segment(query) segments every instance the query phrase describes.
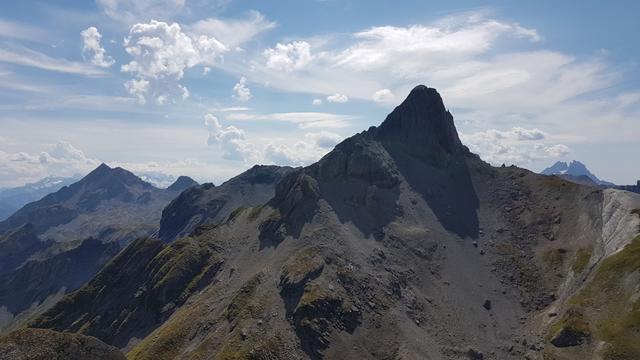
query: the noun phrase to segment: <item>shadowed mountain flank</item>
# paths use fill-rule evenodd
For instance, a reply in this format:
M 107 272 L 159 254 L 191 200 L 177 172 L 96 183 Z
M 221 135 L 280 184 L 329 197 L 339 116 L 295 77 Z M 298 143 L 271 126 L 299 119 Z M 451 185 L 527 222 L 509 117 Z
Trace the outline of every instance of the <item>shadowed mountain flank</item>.
M 393 111 L 375 131 L 374 137 L 382 142 L 400 172 L 411 187 L 417 192 L 421 194 L 439 220 L 446 229 L 463 237 L 477 238 L 479 229 L 477 213 L 479 205 L 466 162 L 468 158 L 476 159 L 460 141 L 451 114 L 445 109 L 442 99 L 435 89 L 417 85 L 411 92 L 405 101 Z
M 406 100 L 391 113 L 379 127 L 373 127 L 344 141 L 317 163 L 301 170 L 301 174 L 293 175 L 299 183 L 289 179 L 283 183 L 293 183 L 288 186 L 281 185 L 274 201 L 280 204 L 281 215 L 288 219 L 288 230 L 294 230 L 294 237 L 300 228 L 294 224 L 301 224 L 309 220 L 313 213 L 312 206 L 304 205 L 306 210 L 296 212 L 301 218 L 294 221 L 290 202 L 300 208 L 305 201 L 313 201 L 304 197 L 321 197 L 328 202 L 342 222 L 351 222 L 366 236 L 382 237 L 383 228 L 395 218 L 403 215 L 397 204 L 402 184 L 406 184 L 422 196 L 444 228 L 463 237 L 477 238 L 479 229 L 477 211 L 479 205 L 467 165 L 468 160 L 479 161 L 459 140 L 451 115 L 445 108 L 440 95 L 433 89 L 418 85 L 409 95 Z
M 104 243 L 91 238 L 86 240 L 79 246 L 41 261 L 29 261 L 11 273 L 0 277 L 0 303 L 12 313 L 17 314 L 27 309 L 33 304 L 38 304 L 50 295 L 78 288 L 99 271 L 121 248 L 115 243 Z

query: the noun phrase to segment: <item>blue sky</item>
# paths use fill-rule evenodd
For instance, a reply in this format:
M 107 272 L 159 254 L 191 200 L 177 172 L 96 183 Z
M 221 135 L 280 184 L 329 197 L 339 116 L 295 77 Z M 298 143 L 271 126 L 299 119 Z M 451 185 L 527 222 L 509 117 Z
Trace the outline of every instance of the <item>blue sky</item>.
M 635 45 L 640 34 L 639 5 L 632 1 L 616 1 L 614 5 L 595 1 L 509 1 L 477 2 L 373 1 L 98 0 L 94 1 L 25 1 L 0 3 L 0 187 L 15 186 L 51 175 L 64 176 L 87 172 L 101 162 L 129 169 L 162 185 L 182 173 L 201 181 L 220 182 L 259 162 L 301 166 L 317 160 L 343 138 L 380 123 L 416 84 L 437 87 L 453 114 L 464 143 L 492 164 L 515 164 L 537 171 L 558 160 L 578 159 L 586 163 L 599 177 L 619 183 L 633 183 L 640 175 L 635 165 L 640 154 L 640 49 Z

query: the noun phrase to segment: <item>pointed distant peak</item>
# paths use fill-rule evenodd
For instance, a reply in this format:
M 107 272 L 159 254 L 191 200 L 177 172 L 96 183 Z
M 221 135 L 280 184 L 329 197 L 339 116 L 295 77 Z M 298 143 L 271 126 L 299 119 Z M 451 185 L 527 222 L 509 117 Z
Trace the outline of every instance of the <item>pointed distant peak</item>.
M 175 191 L 182 191 L 190 187 L 199 185 L 196 181 L 191 178 L 187 176 L 179 176 L 177 180 L 171 185 L 168 188 L 168 190 Z
M 107 165 L 107 164 L 103 162 L 97 168 L 92 171 L 95 172 L 107 172 L 113 169 Z
M 110 173 L 113 169 L 110 167 L 105 163 L 101 163 L 101 164 L 85 176 L 84 179 L 93 179 L 103 177 Z
M 127 170 L 120 167 L 113 168 L 103 163 L 84 177 L 81 181 L 86 184 L 95 184 L 118 183 L 130 185 L 136 184 L 140 184 L 144 186 L 151 186 L 150 184 L 144 181 L 134 174 Z
M 374 132 L 374 136 L 380 140 L 404 144 L 413 154 L 434 159 L 438 162 L 445 154 L 462 153 L 465 149 L 460 140 L 452 116 L 445 108 L 442 98 L 436 89 L 421 85 L 417 85 L 409 94 L 406 99 L 389 114 L 385 120 Z

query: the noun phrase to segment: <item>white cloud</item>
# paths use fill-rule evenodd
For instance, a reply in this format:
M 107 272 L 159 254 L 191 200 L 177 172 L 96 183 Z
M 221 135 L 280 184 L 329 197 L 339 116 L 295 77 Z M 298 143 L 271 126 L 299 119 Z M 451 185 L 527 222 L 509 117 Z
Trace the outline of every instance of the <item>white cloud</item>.
M 137 98 L 140 104 L 145 104 L 146 100 L 145 96 L 149 89 L 149 81 L 142 79 L 132 79 L 124 83 L 126 89 L 129 93 Z
M 507 119 L 518 118 L 514 123 L 524 122 L 566 139 L 562 143 L 616 141 L 622 135 L 625 141 L 633 141 L 631 134 L 639 132 L 637 121 L 638 108 L 634 89 L 620 92 L 615 86 L 623 76 L 621 68 L 612 66 L 600 55 L 585 57 L 546 49 L 538 31 L 513 22 L 488 18 L 486 13 L 469 13 L 465 15 L 413 26 L 378 26 L 347 34 L 320 35 L 291 42 L 281 42 L 257 55 L 247 64 L 253 82 L 267 84 L 272 88 L 290 92 L 310 94 L 332 94 L 340 83 L 340 93 L 349 98 L 373 101 L 382 100 L 390 93 L 398 96 L 384 104 L 398 103 L 416 84 L 425 84 L 438 89 L 457 122 L 468 133 L 507 126 Z M 247 68 L 237 66 L 238 62 L 221 64 L 222 68 L 239 75 L 246 73 Z M 297 61 L 296 53 L 304 53 L 303 61 Z M 632 107 L 623 106 L 628 102 Z
M 305 134 L 305 141 L 297 141 L 291 146 L 287 145 L 283 142 L 267 144 L 264 149 L 264 158 L 266 162 L 281 165 L 301 166 L 310 164 L 318 160 L 334 147 L 338 142 L 342 140 L 342 136 L 332 133 L 323 131 L 323 132 Z
M 181 91 L 181 96 L 183 100 L 184 100 L 190 97 L 190 92 L 186 86 L 178 85 L 178 87 Z
M 268 30 L 272 29 L 276 26 L 275 22 L 269 21 L 260 13 L 256 11 L 250 11 L 247 19 L 230 19 L 210 18 L 199 21 L 189 26 L 189 30 L 195 33 L 207 35 L 221 40 L 227 48 L 234 49 L 246 42 L 252 39 L 259 34 Z
M 183 77 L 185 70 L 200 65 L 210 65 L 215 63 L 227 49 L 222 43 L 215 38 L 202 35 L 190 35 L 183 32 L 179 24 L 175 23 L 170 24 L 153 20 L 148 23 L 139 23 L 132 26 L 128 35 L 124 42 L 125 51 L 134 58 L 128 63 L 121 66 L 122 71 L 130 73 L 138 79 L 150 82 L 144 92 L 140 91 L 136 92 L 136 97 L 144 97 L 149 90 L 153 89 L 157 96 L 167 96 L 167 93 L 178 92 L 184 98 L 187 93 L 181 85 L 174 84 Z
M 247 142 L 244 130 L 238 128 L 234 126 L 222 126 L 216 117 L 211 114 L 205 114 L 205 124 L 207 127 L 209 134 L 208 143 L 209 145 L 218 147 L 222 152 L 222 157 L 229 160 L 237 160 L 250 161 L 254 156 L 254 150 L 251 144 Z
M 312 143 L 318 147 L 328 149 L 332 148 L 341 141 L 342 141 L 343 137 L 338 134 L 326 131 L 322 131 L 314 133 L 309 133 L 305 134 L 305 138 L 309 139 Z
M 322 99 L 317 98 L 312 100 L 312 105 L 313 105 L 317 106 L 322 104 L 323 103 Z
M 153 19 L 167 19 L 180 13 L 185 7 L 186 0 L 96 0 L 99 7 L 101 7 L 105 14 L 113 19 L 127 23 L 138 21 L 145 21 Z
M 266 49 L 263 54 L 266 59 L 266 67 L 272 69 L 279 71 L 291 72 L 302 68 L 309 64 L 312 61 L 313 57 L 310 51 L 310 44 L 305 41 L 295 41 L 285 44 L 279 43 L 273 48 Z
M 279 121 L 292 123 L 297 125 L 301 128 L 342 128 L 349 125 L 349 121 L 353 119 L 351 116 L 337 114 L 317 112 L 291 112 L 287 113 L 276 113 L 264 114 L 242 113 L 233 113 L 228 115 L 227 119 L 231 120 L 246 121 L 268 120 L 269 121 Z
M 509 130 L 503 131 L 494 129 L 468 134 L 461 134 L 461 138 L 464 144 L 468 146 L 472 151 L 480 155 L 484 160 L 496 165 L 504 163 L 510 164 L 525 165 L 529 164 L 535 161 L 547 159 L 555 159 L 563 157 L 570 153 L 570 148 L 563 144 L 548 144 L 544 143 L 550 136 L 544 132 L 538 129 L 529 129 L 518 127 L 514 127 Z
M 211 71 L 211 67 L 205 66 L 202 73 L 204 76 L 208 75 Z
M 186 69 L 203 64 L 213 64 L 227 48 L 215 38 L 203 35 L 197 36 L 189 35 L 183 32 L 179 24 L 175 23 L 170 24 L 153 20 L 148 23 L 139 23 L 132 26 L 128 36 L 124 42 L 125 51 L 134 58 L 129 63 L 122 66 L 122 71 L 131 73 L 137 76 L 156 79 L 171 78 L 178 80 L 182 78 Z
M 157 97 L 156 98 L 156 103 L 159 105 L 163 105 L 165 104 L 167 99 L 166 96 L 161 95 Z
M 23 66 L 27 66 L 55 72 L 74 74 L 89 76 L 101 76 L 105 74 L 102 70 L 96 68 L 80 62 L 75 62 L 64 59 L 54 58 L 36 51 L 24 47 L 10 48 L 0 48 L 0 62 L 10 63 Z
M 385 88 L 377 91 L 372 95 L 372 99 L 377 102 L 387 102 L 392 101 L 396 98 L 395 97 L 391 91 L 391 90 Z
M 82 51 L 83 55 L 91 59 L 91 63 L 97 66 L 106 68 L 111 66 L 115 63 L 114 59 L 106 54 L 106 50 L 102 47 L 100 43 L 102 36 L 98 31 L 97 28 L 92 26 L 80 32 L 83 40 L 83 47 Z
M 26 92 L 41 93 L 45 93 L 51 91 L 51 89 L 49 86 L 39 83 L 31 82 L 21 77 L 17 77 L 14 73 L 8 72 L 0 71 L 0 88 L 2 88 Z
M 4 186 L 18 186 L 29 182 L 33 182 L 48 176 L 54 176 L 67 177 L 79 174 L 85 174 L 97 166 L 99 162 L 86 156 L 83 152 L 69 143 L 62 141 L 49 145 L 41 153 L 28 153 L 24 152 L 14 153 L 8 153 L 0 150 L 0 183 Z
M 326 99 L 328 102 L 335 103 L 344 103 L 348 102 L 349 99 L 347 95 L 337 93 L 336 94 L 330 95 L 326 97 Z
M 235 94 L 232 96 L 236 99 L 241 102 L 246 102 L 251 99 L 253 95 L 252 95 L 250 90 L 246 85 L 246 79 L 243 75 L 239 81 L 239 82 L 234 85 L 233 90 Z
M 38 28 L 23 24 L 2 19 L 0 19 L 0 37 L 37 42 L 44 42 L 48 37 L 45 32 Z

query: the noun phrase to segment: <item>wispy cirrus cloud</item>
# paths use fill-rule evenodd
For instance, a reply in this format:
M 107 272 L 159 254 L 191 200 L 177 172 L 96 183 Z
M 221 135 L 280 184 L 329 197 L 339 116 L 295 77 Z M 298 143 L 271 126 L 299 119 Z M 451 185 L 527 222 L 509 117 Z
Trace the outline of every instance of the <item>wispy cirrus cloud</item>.
M 251 40 L 258 35 L 274 28 L 278 25 L 273 21 L 268 20 L 264 15 L 257 11 L 250 11 L 245 18 L 233 18 L 225 19 L 214 17 L 207 18 L 186 26 L 187 30 L 192 33 L 204 35 L 216 38 L 223 42 L 228 49 L 237 49 L 245 43 Z
M 37 27 L 4 19 L 0 19 L 0 38 L 4 38 L 28 41 L 40 43 L 46 42 L 49 38 L 46 32 Z
M 84 63 L 66 60 L 67 59 L 54 58 L 34 50 L 23 47 L 2 47 L 0 50 L 0 62 L 23 66 L 31 67 L 49 71 L 93 77 L 103 76 L 106 74 L 104 71 Z
M 297 125 L 301 128 L 343 128 L 349 126 L 349 121 L 353 119 L 353 116 L 329 113 L 317 112 L 297 112 L 275 113 L 260 114 L 241 112 L 233 113 L 226 116 L 227 120 L 246 121 L 274 121 L 291 123 Z

